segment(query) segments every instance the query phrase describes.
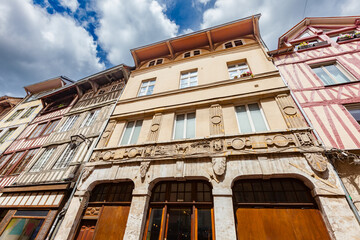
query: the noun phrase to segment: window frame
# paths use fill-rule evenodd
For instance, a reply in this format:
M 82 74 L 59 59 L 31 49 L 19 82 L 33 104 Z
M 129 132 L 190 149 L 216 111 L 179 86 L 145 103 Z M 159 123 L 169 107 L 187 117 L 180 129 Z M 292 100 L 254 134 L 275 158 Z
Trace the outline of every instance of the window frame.
M 7 118 L 5 122 L 10 122 L 14 120 L 19 116 L 20 116 L 20 114 L 26 109 L 24 108 L 20 109 L 19 109 L 14 112 L 9 118 Z
M 188 114 L 190 114 L 194 113 L 195 117 L 194 120 L 195 118 L 194 134 L 194 138 L 196 138 L 196 111 L 192 111 L 194 112 L 190 112 L 175 114 L 175 115 L 173 127 L 173 133 L 172 140 L 176 140 L 189 139 L 193 139 L 191 138 L 186 138 L 186 134 L 187 132 L 186 130 L 187 128 Z M 175 138 L 176 128 L 176 117 L 180 115 L 185 115 L 184 121 L 183 138 L 179 138 L 177 139 Z
M 29 170 L 29 172 L 40 172 L 43 168 L 47 164 L 49 160 L 53 155 L 57 148 L 58 147 L 47 147 L 36 160 L 37 161 L 33 163 Z M 33 168 L 36 166 L 36 169 Z M 43 162 L 39 162 L 41 160 Z M 44 154 L 47 153 L 47 155 Z M 45 156 L 44 157 L 44 158 L 41 157 Z M 39 163 L 38 165 L 38 161 Z M 49 152 L 51 153 L 48 153 Z
M 245 61 L 238 61 L 236 62 L 228 62 L 227 65 L 227 70 L 229 75 L 229 79 L 234 79 L 241 78 L 241 76 L 245 73 L 249 72 L 252 73 L 250 68 L 247 62 Z M 231 65 L 232 67 L 233 65 L 236 70 L 237 75 L 232 78 L 230 73 L 230 69 Z M 247 67 L 247 71 L 241 71 L 241 69 L 239 69 L 241 65 L 245 65 Z
M 184 71 L 180 72 L 179 89 L 184 89 L 186 88 L 198 86 L 198 69 L 191 69 L 193 70 Z M 191 83 L 191 76 L 192 78 L 191 74 L 194 73 L 196 73 L 196 85 L 192 86 L 190 85 Z M 186 84 L 188 85 L 185 87 L 181 87 L 182 85 L 182 80 L 187 80 Z M 188 76 L 189 77 L 185 77 L 187 74 Z M 183 77 L 184 75 L 184 78 Z
M 184 52 L 182 55 L 183 58 L 187 58 L 196 56 L 201 55 L 201 49 L 195 49 L 195 50 Z M 189 54 L 189 56 L 186 56 L 186 54 Z M 200 52 L 196 54 L 195 53 L 195 52 Z
M 156 82 L 156 79 L 146 79 L 148 80 L 143 80 L 140 85 L 140 87 L 138 91 L 137 97 L 149 96 L 153 94 Z M 143 95 L 139 95 L 141 94 L 142 87 L 143 89 L 143 84 L 146 84 L 144 83 L 149 83 L 145 86 L 145 90 Z M 147 94 L 149 89 L 149 86 L 153 86 L 153 88 L 150 94 Z
M 125 125 L 119 142 L 118 146 L 120 146 L 133 145 L 129 142 L 131 142 L 133 136 L 134 130 L 135 132 L 136 124 L 140 121 L 141 121 L 141 125 L 139 135 L 136 141 L 136 143 L 134 143 L 132 144 L 137 144 L 137 141 L 138 142 L 142 127 L 143 123 L 143 119 L 139 119 L 137 120 L 127 121 L 126 125 Z M 127 127 L 130 122 L 134 122 L 134 124 L 132 128 L 130 133 L 129 138 L 126 144 L 122 144 L 122 141 L 124 137 Z
M 266 128 L 267 128 L 266 131 L 268 131 L 270 130 L 269 126 L 267 122 L 267 120 L 262 108 L 261 104 L 258 102 L 251 102 L 253 103 L 243 104 L 238 104 L 234 106 L 234 109 L 237 122 L 238 130 L 240 134 L 246 134 L 257 133 L 257 131 L 255 129 L 253 121 L 248 105 L 253 104 L 257 104 L 260 110 L 260 112 L 263 118 Z M 252 131 L 253 132 L 246 133 L 242 133 L 241 131 L 240 124 L 238 116 L 236 109 L 236 107 L 240 107 L 238 106 L 245 106 L 246 111 L 247 115 Z
M 359 120 L 356 119 L 354 115 L 349 111 L 354 110 L 359 110 L 360 112 L 360 103 L 356 103 L 354 104 L 348 104 L 344 105 L 344 106 L 346 110 L 349 114 L 350 115 L 351 115 L 355 122 L 356 121 L 360 126 L 360 117 Z
M 2 131 L 1 133 L 2 133 L 0 137 L 0 144 L 3 144 L 14 132 L 18 129 L 16 128 L 10 128 L 5 132 Z
M 22 119 L 27 118 L 39 107 L 37 106 L 33 106 L 29 108 L 25 111 L 25 113 L 19 118 Z
M 85 127 L 91 126 L 96 120 L 101 110 L 102 109 L 98 109 L 91 111 L 87 114 L 80 127 L 80 128 Z M 90 118 L 90 122 L 89 120 Z M 94 115 L 91 115 L 92 114 Z
M 74 114 L 76 115 L 72 115 L 67 118 L 61 127 L 60 126 L 59 132 L 65 132 L 71 130 L 77 121 L 80 115 L 78 114 Z
M 164 63 L 164 58 L 156 58 L 158 59 L 154 59 L 148 62 L 147 67 L 150 67 L 162 64 Z M 153 64 L 150 63 L 154 62 L 153 63 Z
M 74 148 L 70 147 L 72 146 L 71 144 L 67 144 L 67 145 L 60 156 L 56 160 L 51 168 L 51 169 L 58 170 L 67 168 L 74 158 L 76 154 L 76 147 Z
M 309 66 L 311 69 L 311 70 L 320 81 L 321 81 L 324 86 L 331 86 L 339 84 L 344 84 L 354 82 L 358 80 L 345 68 L 337 61 L 335 60 L 336 61 L 323 62 L 309 65 Z M 325 66 L 329 66 L 332 65 L 337 68 L 337 70 L 341 72 L 349 81 L 347 82 L 338 82 L 334 76 L 327 70 Z M 326 84 L 321 77 L 318 76 L 314 70 L 314 68 L 318 68 L 320 67 L 326 74 L 334 83 L 330 84 Z
M 236 47 L 245 45 L 245 41 L 244 43 L 243 39 L 233 39 L 235 40 L 228 41 L 224 43 L 223 44 L 223 49 L 227 49 Z M 241 41 L 241 44 L 237 45 L 236 44 L 235 42 L 239 42 L 237 41 Z M 231 43 L 231 47 L 226 47 L 227 43 L 228 44 Z

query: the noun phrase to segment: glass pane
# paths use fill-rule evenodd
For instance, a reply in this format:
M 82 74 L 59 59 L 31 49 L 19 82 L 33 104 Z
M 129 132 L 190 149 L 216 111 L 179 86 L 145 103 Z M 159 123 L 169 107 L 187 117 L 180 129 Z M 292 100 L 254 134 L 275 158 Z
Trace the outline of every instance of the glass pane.
M 247 133 L 252 132 L 252 130 L 248 117 L 245 106 L 243 105 L 236 107 L 236 109 L 237 117 L 240 130 L 241 133 Z
M 333 65 L 329 65 L 325 66 L 325 67 L 336 80 L 339 83 L 351 82 L 350 81 L 343 73 L 343 72 L 340 71 L 337 66 Z
M 26 210 L 19 210 L 13 215 L 16 216 L 47 216 L 47 215 L 49 211 L 47 210 L 39 210 L 35 211 L 37 210 L 32 211 Z
M 185 116 L 183 113 L 182 115 L 178 115 L 176 116 L 175 129 L 174 139 L 180 139 L 184 138 L 184 120 Z
M 27 240 L 31 240 L 35 239 L 36 236 L 44 220 L 45 219 L 33 219 L 19 218 L 15 218 L 10 221 L 5 230 L 2 234 L 0 238 L 1 240 L 10 239 L 16 239 Z
M 195 113 L 189 113 L 191 114 L 187 114 L 187 125 L 186 134 L 186 138 L 194 138 L 195 136 Z
M 187 209 L 169 209 L 168 214 L 169 214 L 168 225 L 168 229 L 166 239 L 173 240 L 190 240 L 191 238 L 191 209 L 185 208 Z
M 360 122 L 360 109 L 348 109 L 348 110 L 353 117 L 354 117 L 357 122 Z
M 250 113 L 253 122 L 254 128 L 255 126 L 255 131 L 267 131 L 267 127 L 266 126 L 262 115 L 259 107 L 258 104 L 254 103 L 256 104 L 250 104 L 248 105 Z
M 162 209 L 163 208 L 153 208 L 151 212 L 148 228 L 147 233 L 146 239 L 149 240 L 158 240 L 159 238 L 160 231 L 161 227 Z
M 130 121 L 132 122 L 128 122 L 127 127 L 126 125 L 125 131 L 123 135 L 123 137 L 121 141 L 121 145 L 125 145 L 129 143 L 129 140 L 132 129 L 134 125 L 134 121 Z
M 131 139 L 130 144 L 135 144 L 137 143 L 140 132 L 142 125 L 142 120 L 138 120 L 137 122 L 136 120 L 136 123 L 134 131 Z
M 154 85 L 151 85 L 150 87 L 149 85 L 146 95 L 151 95 L 153 93 Z
M 320 67 L 315 67 L 317 68 L 313 68 L 313 70 L 317 76 L 321 79 L 325 86 L 326 85 L 331 85 L 336 83 L 325 73 L 325 71 Z
M 211 209 L 198 209 L 198 240 L 212 240 L 212 224 Z

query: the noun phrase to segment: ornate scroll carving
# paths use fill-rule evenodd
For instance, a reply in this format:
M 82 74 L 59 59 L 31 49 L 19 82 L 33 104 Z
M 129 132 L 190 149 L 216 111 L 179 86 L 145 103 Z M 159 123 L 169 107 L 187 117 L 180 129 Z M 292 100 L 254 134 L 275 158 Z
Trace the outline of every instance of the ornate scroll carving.
M 152 122 L 148 136 L 147 141 L 157 141 L 158 137 L 159 131 L 162 115 L 161 113 L 156 113 L 158 114 L 155 114 L 152 120 Z
M 98 145 L 98 147 L 105 147 L 107 145 L 110 138 L 112 132 L 113 132 L 116 125 L 116 121 L 115 120 L 111 120 L 108 124 L 103 134 L 102 135 Z
M 217 135 L 224 134 L 224 126 L 223 122 L 222 109 L 220 105 L 218 104 L 214 104 L 216 105 L 212 105 L 209 109 L 210 113 L 210 135 Z
M 150 162 L 141 162 L 140 167 L 140 174 L 141 178 L 145 178 L 147 172 L 150 165 Z
M 217 158 L 212 158 L 212 165 L 214 173 L 218 176 L 220 176 L 224 174 L 226 170 L 226 158 L 224 157 L 215 157 Z
M 87 207 L 84 215 L 86 217 L 98 217 L 100 213 L 101 207 Z
M 320 173 L 321 173 L 325 172 L 328 168 L 327 167 L 327 162 L 325 157 L 320 153 L 304 153 L 304 155 L 308 163 L 311 167 L 314 170 Z
M 302 116 L 299 112 L 295 103 L 291 97 L 287 94 L 281 94 L 276 97 L 276 101 L 280 109 L 288 127 L 291 128 L 296 128 L 307 127 L 307 126 Z

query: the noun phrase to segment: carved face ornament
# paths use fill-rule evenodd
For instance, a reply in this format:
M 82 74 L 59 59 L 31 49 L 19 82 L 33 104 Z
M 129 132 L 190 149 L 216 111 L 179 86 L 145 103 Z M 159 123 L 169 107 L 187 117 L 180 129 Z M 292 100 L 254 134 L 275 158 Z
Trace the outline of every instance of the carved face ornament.
M 213 158 L 212 160 L 212 164 L 213 170 L 216 175 L 220 176 L 224 174 L 226 169 L 226 158 L 220 157 L 218 158 Z

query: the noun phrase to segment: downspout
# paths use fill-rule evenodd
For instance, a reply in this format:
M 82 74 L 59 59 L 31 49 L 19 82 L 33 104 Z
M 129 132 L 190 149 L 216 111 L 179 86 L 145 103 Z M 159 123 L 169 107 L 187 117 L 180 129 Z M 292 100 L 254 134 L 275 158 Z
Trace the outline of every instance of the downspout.
M 344 185 L 342 180 L 338 174 L 337 170 L 332 161 L 329 161 L 333 167 L 335 173 L 337 177 L 340 181 L 339 181 L 342 188 L 345 194 L 346 199 L 350 207 L 354 214 L 356 219 L 360 226 L 360 216 L 358 211 L 351 198 L 349 193 Z M 305 113 L 303 109 L 293 94 L 291 90 L 290 91 L 290 93 L 295 103 L 300 110 L 305 119 L 307 123 L 312 129 L 321 146 L 324 150 L 326 152 L 327 150 L 322 140 L 315 129 Z M 283 77 L 281 73 L 275 64 L 274 65 L 277 70 L 278 70 L 282 80 L 286 86 L 287 87 L 289 88 L 287 83 Z
M 53 240 L 57 233 L 59 228 L 56 226 L 60 226 L 67 211 L 78 186 L 84 172 L 84 168 L 83 168 L 74 186 L 70 196 L 68 200 L 63 208 L 57 216 L 45 240 Z M 97 145 L 101 138 L 101 137 L 107 126 L 109 121 L 109 117 L 104 123 L 102 127 L 98 137 L 93 144 L 91 151 L 89 151 L 83 162 L 84 163 L 88 162 L 92 154 L 93 150 Z M 125 84 L 114 104 L 108 116 L 110 117 L 113 113 L 116 107 L 117 103 L 122 95 L 123 92 L 125 88 L 126 84 Z

